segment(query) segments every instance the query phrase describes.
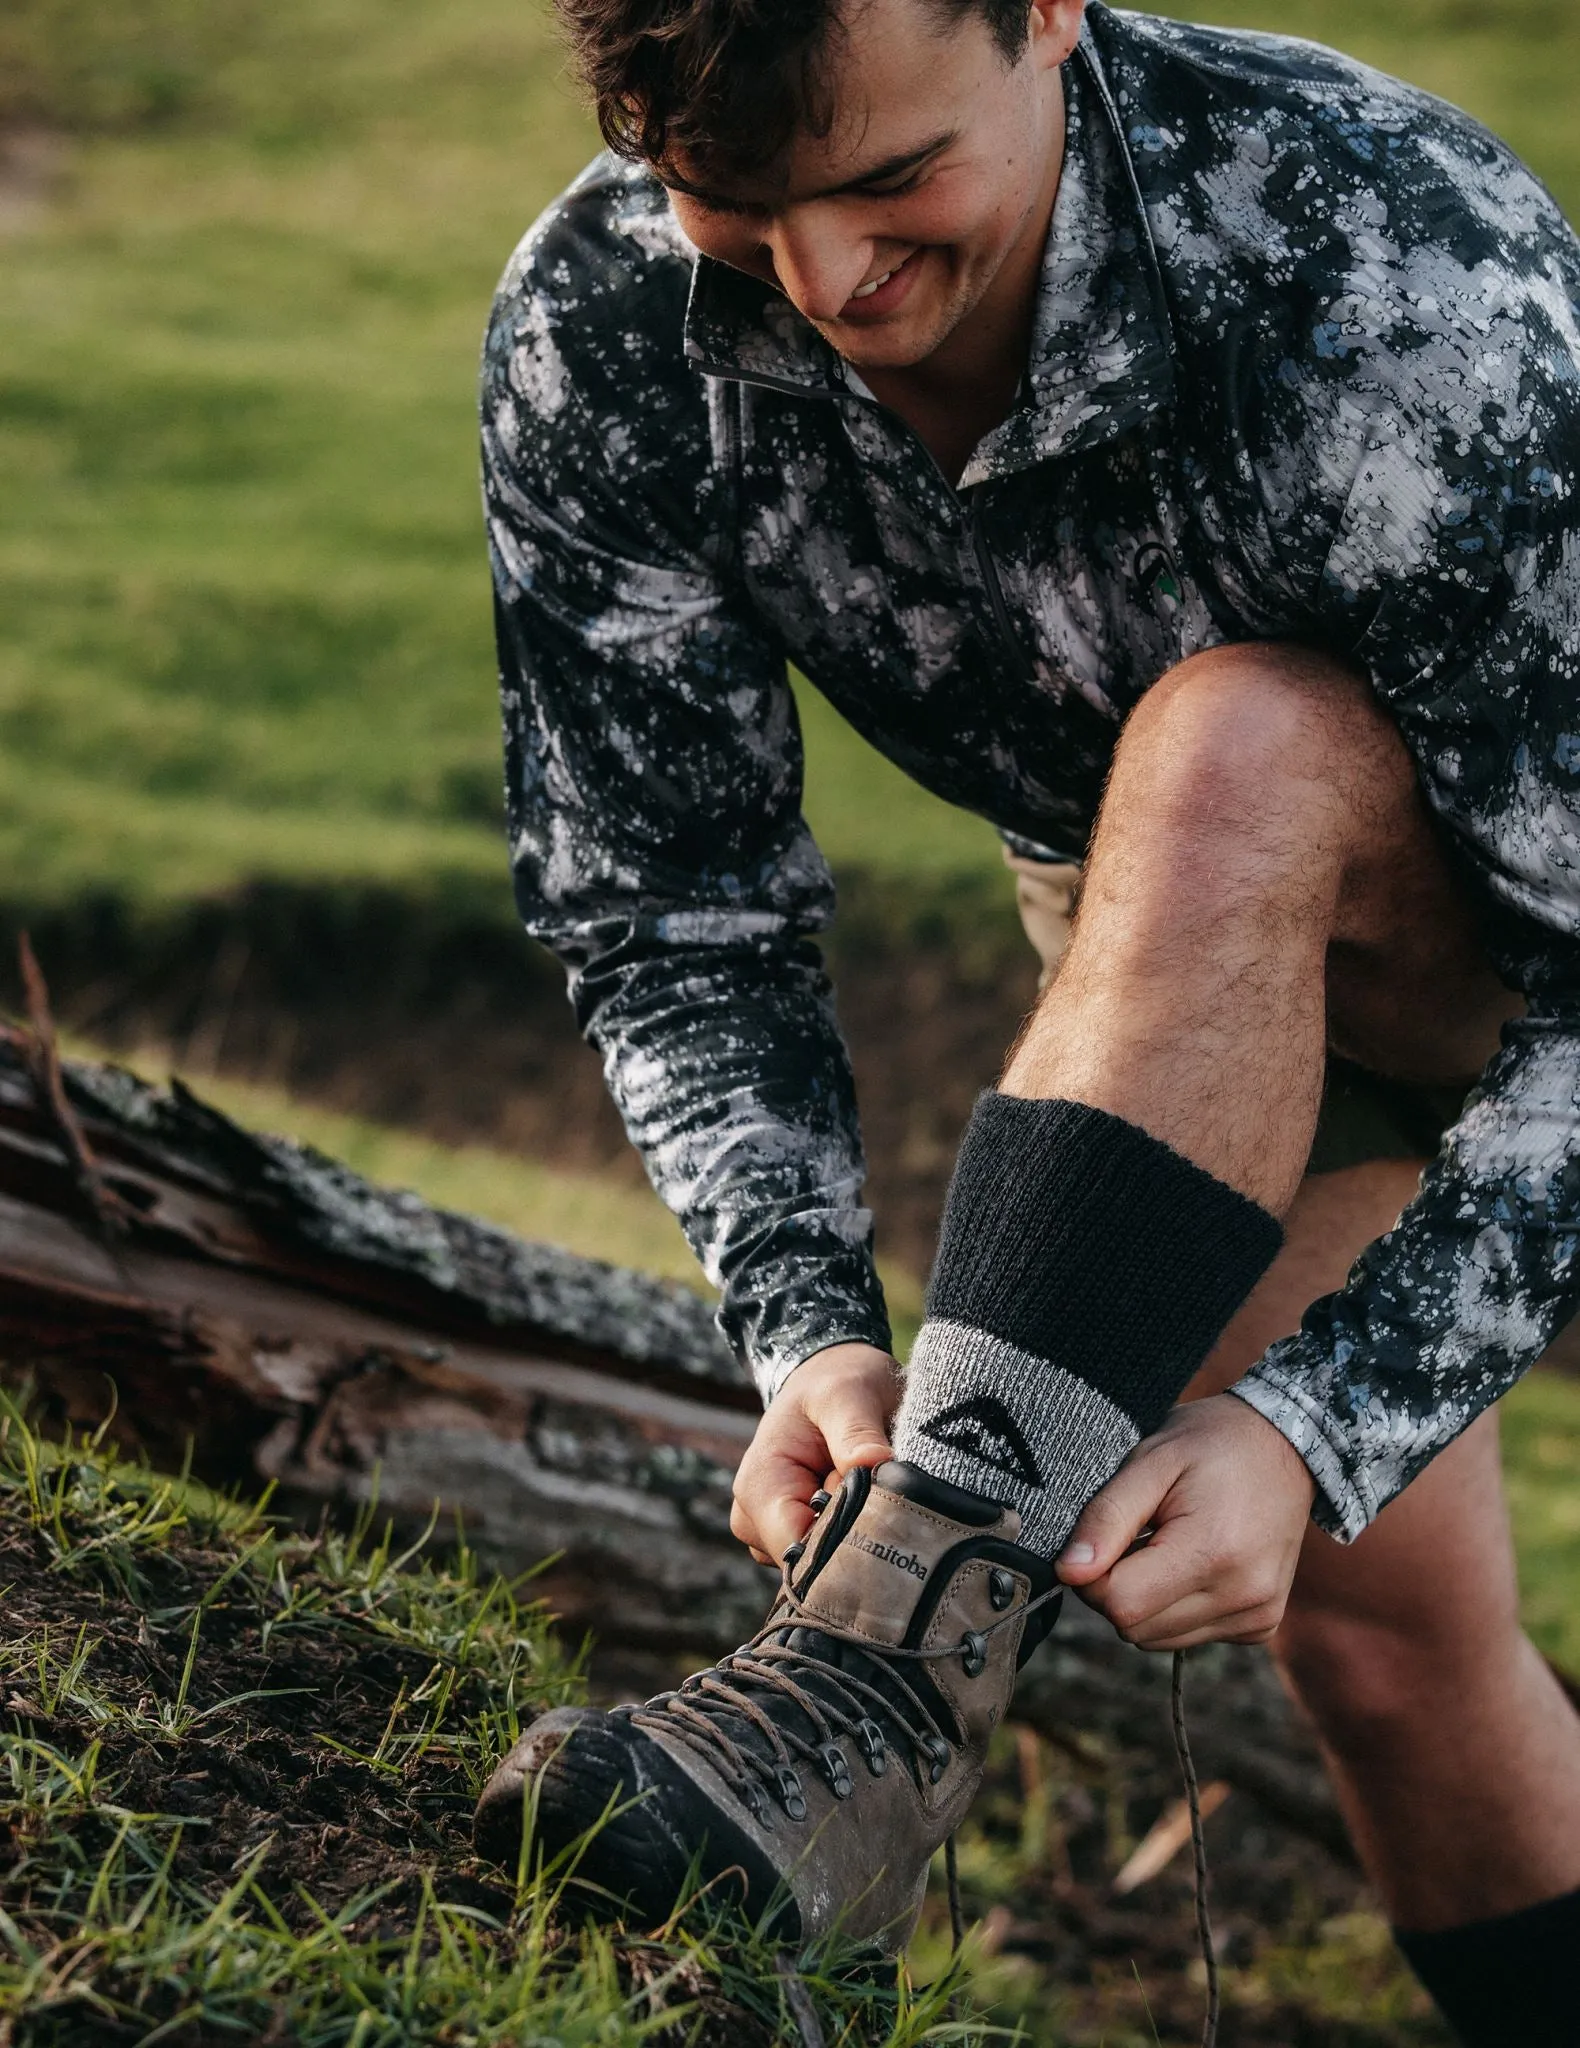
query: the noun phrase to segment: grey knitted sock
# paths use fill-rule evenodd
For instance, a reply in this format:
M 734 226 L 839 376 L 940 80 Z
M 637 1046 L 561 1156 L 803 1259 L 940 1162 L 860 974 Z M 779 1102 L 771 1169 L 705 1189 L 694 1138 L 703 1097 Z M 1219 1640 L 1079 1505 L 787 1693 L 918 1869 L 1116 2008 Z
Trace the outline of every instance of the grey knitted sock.
M 1280 1248 L 1283 1232 L 1272 1214 L 1136 1126 L 1082 1103 L 986 1094 L 979 1099 L 956 1163 L 928 1299 L 893 1436 L 895 1455 L 945 1480 L 1018 1508 L 1022 1542 L 1050 1556 L 1061 1548 L 1081 1511 L 1144 1436 L 1156 1429 Z

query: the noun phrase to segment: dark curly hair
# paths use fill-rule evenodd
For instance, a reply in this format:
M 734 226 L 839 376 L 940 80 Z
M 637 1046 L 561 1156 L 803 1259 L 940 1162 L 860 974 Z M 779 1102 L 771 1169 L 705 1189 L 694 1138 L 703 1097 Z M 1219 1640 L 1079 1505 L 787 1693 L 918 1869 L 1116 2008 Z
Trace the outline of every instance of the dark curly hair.
M 834 115 L 832 81 L 842 29 L 840 0 L 558 0 L 558 9 L 607 145 L 621 156 L 661 166 L 673 160 L 751 170 L 772 161 L 799 127 L 827 135 Z M 1029 33 L 1029 0 L 924 0 L 930 12 L 946 22 L 982 16 L 1008 63 L 1019 56 Z

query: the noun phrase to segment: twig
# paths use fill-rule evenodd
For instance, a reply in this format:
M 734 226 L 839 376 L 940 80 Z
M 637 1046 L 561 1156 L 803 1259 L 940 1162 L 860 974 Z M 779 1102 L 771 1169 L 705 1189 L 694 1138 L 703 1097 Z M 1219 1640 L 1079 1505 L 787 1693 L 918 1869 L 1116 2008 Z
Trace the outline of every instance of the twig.
M 826 2048 L 825 2036 L 810 1996 L 791 1959 L 781 1952 L 775 1956 L 774 1968 L 781 1981 L 786 2005 L 799 2034 L 803 2048 Z
M 1171 1680 L 1171 1724 L 1189 1809 L 1197 1931 L 1207 1979 L 1207 2003 L 1202 2036 L 1202 2048 L 1216 2048 L 1220 2011 L 1219 1971 L 1207 1897 L 1207 1867 L 1201 1797 L 1184 1716 L 1184 1672 L 1186 1651 L 1174 1651 Z
M 1169 1804 L 1113 1878 L 1111 1888 L 1116 1895 L 1125 1896 L 1159 1875 L 1191 1839 L 1191 1815 L 1188 1801 L 1182 1797 Z M 1230 1798 L 1231 1789 L 1226 1780 L 1216 1779 L 1202 1787 L 1200 1797 L 1200 1816 L 1204 1823 Z
M 104 1239 L 113 1241 L 126 1235 L 134 1212 L 107 1183 L 66 1092 L 47 986 L 25 929 L 19 934 L 18 955 L 31 1032 L 27 1047 L 28 1063 L 37 1093 L 68 1156 L 78 1186 Z

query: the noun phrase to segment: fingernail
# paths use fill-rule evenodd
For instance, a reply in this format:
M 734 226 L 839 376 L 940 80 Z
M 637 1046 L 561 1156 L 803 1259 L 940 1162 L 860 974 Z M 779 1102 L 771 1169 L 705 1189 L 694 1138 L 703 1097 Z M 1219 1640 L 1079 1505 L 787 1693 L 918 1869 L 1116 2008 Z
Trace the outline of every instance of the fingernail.
M 1080 1566 L 1094 1562 L 1096 1555 L 1095 1547 L 1089 1542 L 1078 1542 L 1068 1545 L 1061 1555 L 1060 1561 L 1069 1565 Z

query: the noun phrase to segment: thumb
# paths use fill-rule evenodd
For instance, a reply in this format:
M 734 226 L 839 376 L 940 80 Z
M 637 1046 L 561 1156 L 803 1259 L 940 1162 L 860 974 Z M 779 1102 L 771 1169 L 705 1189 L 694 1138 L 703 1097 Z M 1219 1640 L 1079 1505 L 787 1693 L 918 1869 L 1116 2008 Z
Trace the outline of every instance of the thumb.
M 1087 1503 L 1055 1563 L 1059 1579 L 1073 1586 L 1088 1586 L 1113 1569 L 1154 1521 L 1160 1505 L 1176 1477 L 1175 1461 L 1144 1449 L 1133 1454 L 1104 1488 Z
M 894 1456 L 887 1426 L 893 1403 L 882 1387 L 869 1380 L 831 1387 L 810 1416 L 822 1433 L 831 1465 L 840 1475 L 855 1467 L 877 1465 Z

